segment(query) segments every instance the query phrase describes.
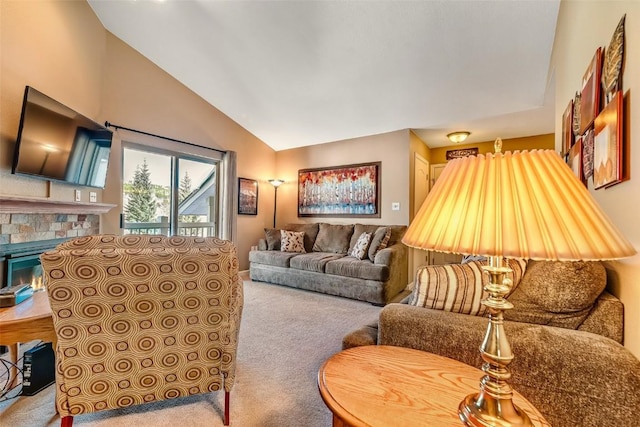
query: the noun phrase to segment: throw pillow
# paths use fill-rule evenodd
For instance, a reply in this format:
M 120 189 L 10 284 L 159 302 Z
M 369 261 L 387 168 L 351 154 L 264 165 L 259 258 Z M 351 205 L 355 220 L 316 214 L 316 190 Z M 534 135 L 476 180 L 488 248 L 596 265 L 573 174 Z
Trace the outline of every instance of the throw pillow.
M 577 329 L 584 321 L 591 311 L 599 296 L 605 288 L 607 283 L 607 276 L 605 267 L 599 262 L 571 262 L 549 261 L 536 261 L 530 263 L 520 285 L 516 291 L 512 293 L 509 299 L 514 305 L 514 309 L 505 312 L 505 319 L 523 322 L 541 324 L 572 329 Z
M 296 224 L 287 224 L 282 228 L 289 231 L 303 232 L 305 233 L 304 240 L 304 247 L 306 252 L 312 252 L 314 243 L 318 234 L 319 228 L 319 223 L 305 223 L 303 224 L 300 223 Z
M 350 238 L 353 233 L 354 225 L 339 225 L 320 223 L 319 226 L 319 230 L 312 249 L 315 252 L 324 252 L 344 254 L 348 253 Z
M 367 250 L 371 239 L 371 233 L 363 232 L 358 239 L 353 249 L 349 254 L 351 256 L 361 260 L 367 256 L 368 252 Z
M 284 230 L 280 230 L 281 234 L 281 251 L 285 252 L 306 253 L 304 246 L 304 232 L 297 232 Z
M 377 252 L 387 247 L 391 236 L 391 228 L 387 227 L 379 227 L 375 232 L 371 240 L 368 252 L 369 260 L 374 261 L 376 256 Z
M 487 296 L 483 288 L 488 282 L 489 276 L 483 273 L 481 266 L 487 263 L 486 261 L 472 261 L 464 264 L 432 265 L 420 268 L 417 272 L 409 304 L 429 308 L 471 315 L 484 315 L 487 310 L 480 302 Z M 511 292 L 518 286 L 526 267 L 526 261 L 510 259 L 506 262 L 513 271 L 513 284 Z
M 281 248 L 281 236 L 280 229 L 270 228 L 265 228 L 265 237 L 267 244 L 267 250 L 275 250 L 279 251 Z

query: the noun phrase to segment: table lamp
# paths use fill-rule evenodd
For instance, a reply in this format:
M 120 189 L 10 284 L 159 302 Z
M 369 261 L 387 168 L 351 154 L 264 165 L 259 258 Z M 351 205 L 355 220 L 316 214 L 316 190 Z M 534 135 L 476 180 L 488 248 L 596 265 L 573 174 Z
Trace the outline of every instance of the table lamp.
M 458 413 L 462 423 L 471 426 L 528 426 L 532 423 L 526 413 L 512 403 L 512 389 L 508 382 L 511 375 L 507 367 L 514 357 L 503 328 L 503 313 L 514 306 L 504 298 L 513 286 L 507 274 L 511 271 L 503 261 L 503 257 L 536 260 L 578 261 L 612 260 L 633 255 L 637 252 L 613 224 L 558 154 L 551 150 L 501 152 L 502 143 L 499 138 L 496 142 L 496 153 L 455 159 L 448 163 L 401 241 L 412 248 L 489 257 L 489 263 L 483 269 L 490 279 L 484 289 L 487 296 L 483 301 L 489 312 L 489 323 L 480 351 L 484 363 L 482 369 L 485 373 L 480 383 L 480 392 L 468 396 L 459 404 Z

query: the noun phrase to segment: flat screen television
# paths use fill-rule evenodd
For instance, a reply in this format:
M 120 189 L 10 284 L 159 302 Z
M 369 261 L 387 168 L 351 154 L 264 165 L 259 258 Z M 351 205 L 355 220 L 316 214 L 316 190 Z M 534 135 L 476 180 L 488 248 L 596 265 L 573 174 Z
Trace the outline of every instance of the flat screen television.
M 104 188 L 112 141 L 112 132 L 106 128 L 47 96 L 28 85 L 25 91 L 12 168 L 14 174 L 26 175 L 84 186 Z

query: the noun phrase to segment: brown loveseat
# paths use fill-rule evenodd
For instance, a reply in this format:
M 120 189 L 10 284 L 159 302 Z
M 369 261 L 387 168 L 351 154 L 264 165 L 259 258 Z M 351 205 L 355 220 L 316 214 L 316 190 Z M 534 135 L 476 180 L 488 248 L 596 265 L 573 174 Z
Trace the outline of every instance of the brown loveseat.
M 529 262 L 524 276 L 515 290 L 508 298 L 516 307 L 505 313 L 505 330 L 516 358 L 509 366 L 512 373 L 511 386 L 532 402 L 554 427 L 627 427 L 637 426 L 640 409 L 640 362 L 623 345 L 623 307 L 621 302 L 606 291 L 606 272 L 601 263 Z M 412 348 L 449 357 L 479 368 L 483 364 L 478 349 L 487 328 L 487 318 L 409 304 L 417 291 L 417 286 L 413 294 L 402 304 L 390 304 L 383 308 L 376 324 L 365 326 L 343 337 L 343 349 L 360 345 L 392 345 Z M 444 266 L 425 267 L 434 270 Z
M 142 235 L 134 236 L 97 235 L 68 241 L 41 256 L 57 339 L 56 352 L 56 406 L 64 426 L 71 426 L 73 417 L 81 414 L 220 390 L 225 390 L 225 426 L 229 417 L 229 394 L 235 380 L 236 355 L 243 302 L 243 284 L 238 274 L 238 261 L 235 246 L 230 242 L 214 238 L 174 237 Z
M 311 223 L 311 224 L 288 224 L 282 229 L 290 231 L 304 232 L 304 253 L 286 252 L 281 250 L 279 229 L 266 229 L 265 239 L 261 239 L 257 249 L 249 253 L 250 269 L 250 276 L 252 280 L 272 283 L 365 301 L 376 304 L 385 304 L 391 301 L 406 288 L 408 281 L 408 264 L 407 248 L 400 241 L 407 227 L 403 225 L 386 226 L 380 225 Z M 363 259 L 355 258 L 349 255 L 361 235 L 366 232 L 372 235 L 372 241 Z M 389 240 L 384 249 L 376 250 L 379 238 L 386 230 L 390 232 Z

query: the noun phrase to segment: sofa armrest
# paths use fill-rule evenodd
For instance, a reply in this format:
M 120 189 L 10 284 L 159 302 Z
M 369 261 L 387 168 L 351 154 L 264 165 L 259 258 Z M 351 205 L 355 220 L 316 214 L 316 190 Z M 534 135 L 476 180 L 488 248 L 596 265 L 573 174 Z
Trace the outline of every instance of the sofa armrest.
M 611 339 L 587 332 L 523 323 L 505 321 L 504 327 L 515 357 L 509 368 L 512 374 L 511 385 L 535 406 L 553 426 L 630 426 L 637 422 L 636 416 L 640 411 L 640 361 L 621 345 Z M 472 316 L 399 304 L 389 304 L 380 311 L 378 344 L 413 348 L 449 357 L 479 368 L 482 362 L 478 349 L 484 336 L 488 321 L 486 317 Z
M 262 250 L 263 251 L 268 249 L 267 243 L 266 239 L 262 238 L 258 240 L 258 250 Z
M 395 296 L 404 290 L 408 283 L 408 251 L 406 246 L 401 243 L 397 243 L 380 251 L 375 255 L 374 263 L 380 265 L 385 265 L 389 267 L 390 277 L 385 287 L 385 301 L 389 301 Z

